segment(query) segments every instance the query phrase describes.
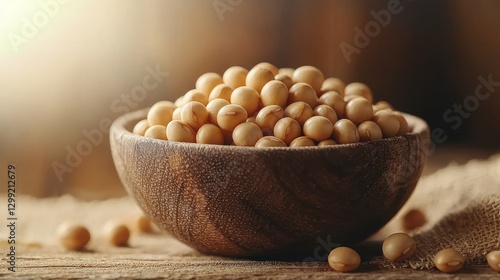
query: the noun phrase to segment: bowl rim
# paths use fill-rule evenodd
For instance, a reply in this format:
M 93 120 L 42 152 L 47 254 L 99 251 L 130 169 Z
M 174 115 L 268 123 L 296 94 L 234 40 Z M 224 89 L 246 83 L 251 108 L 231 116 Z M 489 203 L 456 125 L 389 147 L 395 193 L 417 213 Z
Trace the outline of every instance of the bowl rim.
M 146 118 L 148 112 L 150 107 L 145 108 L 130 112 L 122 115 L 113 121 L 110 130 L 110 135 L 116 135 L 118 139 L 123 137 L 139 139 L 141 141 L 150 141 L 154 143 L 171 145 L 179 147 L 197 149 L 197 148 L 204 149 L 208 147 L 224 151 L 247 151 L 252 148 L 255 151 L 295 151 L 318 150 L 324 151 L 327 150 L 333 150 L 345 148 L 354 148 L 357 146 L 363 146 L 370 143 L 400 141 L 408 138 L 409 137 L 414 138 L 424 134 L 429 134 L 429 129 L 428 124 L 422 119 L 416 116 L 407 113 L 401 112 L 407 121 L 411 132 L 404 135 L 380 139 L 354 143 L 322 146 L 287 147 L 265 147 L 259 148 L 243 146 L 206 144 L 182 142 L 150 138 L 134 134 L 132 131 L 133 126 L 139 121 Z

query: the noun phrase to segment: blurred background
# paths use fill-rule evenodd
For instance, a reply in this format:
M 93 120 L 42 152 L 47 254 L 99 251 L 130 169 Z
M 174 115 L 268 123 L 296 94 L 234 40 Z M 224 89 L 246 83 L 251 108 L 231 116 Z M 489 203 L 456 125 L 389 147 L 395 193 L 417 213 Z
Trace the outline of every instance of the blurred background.
M 16 163 L 18 192 L 38 196 L 53 196 L 68 193 L 84 199 L 94 199 L 125 195 L 111 160 L 107 129 L 109 122 L 126 112 L 150 106 L 160 100 L 174 100 L 192 88 L 198 76 L 206 72 L 222 73 L 230 66 L 239 65 L 249 68 L 262 61 L 268 61 L 280 67 L 317 66 L 328 76 L 338 77 L 347 82 L 362 81 L 371 87 L 377 100 L 387 100 L 400 110 L 423 117 L 433 129 L 441 129 L 448 139 L 436 145 L 436 153 L 454 146 L 467 153 L 488 154 L 500 148 L 500 38 L 497 34 L 500 27 L 500 1 L 490 0 L 419 1 L 301 0 L 168 0 L 162 1 L 106 0 L 66 1 L 60 0 L 20 1 L 0 0 L 0 151 L 1 181 L 6 182 L 6 163 Z M 480 90 L 484 100 L 476 98 L 476 88 L 481 84 L 479 76 L 496 86 L 483 86 Z M 74 166 L 67 166 L 67 156 L 78 149 L 85 152 L 80 158 L 71 158 Z M 450 161 L 461 156 L 456 153 L 448 153 Z M 144 80 L 148 80 L 150 86 L 145 90 Z M 459 113 L 457 105 L 465 108 Z

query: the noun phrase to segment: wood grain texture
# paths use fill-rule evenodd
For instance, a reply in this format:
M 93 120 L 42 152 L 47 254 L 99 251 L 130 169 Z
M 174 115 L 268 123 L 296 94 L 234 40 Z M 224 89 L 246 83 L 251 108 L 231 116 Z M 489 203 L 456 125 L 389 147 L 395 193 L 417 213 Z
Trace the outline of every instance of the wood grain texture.
M 425 163 L 429 131 L 425 122 L 413 116 L 405 115 L 413 132 L 407 135 L 376 141 L 346 145 L 319 147 L 257 149 L 253 148 L 180 143 L 146 138 L 134 135 L 130 132 L 134 124 L 146 116 L 147 109 L 122 116 L 112 124 L 110 136 L 113 158 L 119 175 L 126 189 L 150 218 L 181 241 L 202 252 L 213 254 L 233 256 L 310 255 L 317 245 L 316 237 L 329 237 L 332 242 L 340 244 L 351 244 L 365 239 L 384 225 L 398 211 L 414 189 Z
M 123 247 L 117 248 L 95 243 L 89 252 L 72 252 L 63 250 L 55 246 L 46 246 L 39 248 L 19 246 L 18 267 L 14 274 L 2 267 L 0 274 L 1 279 L 117 279 L 124 280 L 147 279 L 284 279 L 319 279 L 323 280 L 340 279 L 354 279 L 417 279 L 498 279 L 498 273 L 494 271 L 485 264 L 469 266 L 454 274 L 447 274 L 434 269 L 429 270 L 397 269 L 383 269 L 372 265 L 364 264 L 357 270 L 351 273 L 341 273 L 333 271 L 326 262 L 300 262 L 256 261 L 204 255 L 187 248 L 170 236 L 162 235 L 148 235 L 133 237 L 132 247 Z M 0 249 L 5 252 L 4 244 L 0 243 Z

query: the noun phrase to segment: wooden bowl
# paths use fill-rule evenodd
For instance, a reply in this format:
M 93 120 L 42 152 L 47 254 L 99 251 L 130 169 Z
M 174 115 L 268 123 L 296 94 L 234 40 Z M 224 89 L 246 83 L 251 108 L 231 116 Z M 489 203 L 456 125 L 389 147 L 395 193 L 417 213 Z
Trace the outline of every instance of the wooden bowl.
M 405 114 L 412 132 L 406 135 L 374 141 L 336 146 L 289 148 L 258 148 L 181 143 L 142 137 L 131 133 L 133 126 L 141 119 L 145 118 L 148 108 L 121 116 L 113 124 L 110 130 L 112 154 L 119 175 L 126 189 L 146 214 L 160 227 L 169 232 L 181 241 L 202 252 L 221 255 L 247 257 L 289 254 L 312 256 L 320 238 L 339 244 L 351 244 L 364 240 L 379 229 L 393 217 L 411 194 L 420 176 L 426 159 L 429 140 L 429 132 L 427 124 L 419 118 Z

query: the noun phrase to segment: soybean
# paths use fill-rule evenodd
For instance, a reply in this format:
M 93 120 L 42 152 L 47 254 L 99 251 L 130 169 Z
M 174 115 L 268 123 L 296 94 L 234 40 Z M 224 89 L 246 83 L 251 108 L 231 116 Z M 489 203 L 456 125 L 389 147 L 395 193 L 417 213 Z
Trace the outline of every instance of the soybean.
M 181 114 L 181 120 L 195 130 L 197 130 L 203 125 L 208 122 L 208 112 L 206 108 L 202 103 L 195 101 L 191 101 L 186 104 L 182 107 Z
M 172 115 L 172 120 L 181 120 L 181 113 L 182 107 L 179 107 L 175 109 Z
M 175 101 L 174 103 L 177 108 L 179 108 L 183 106 L 185 104 L 184 99 L 185 95 L 181 95 L 183 96 L 178 97 Z
M 373 116 L 373 109 L 371 104 L 368 100 L 358 97 L 360 98 L 355 98 L 348 102 L 345 107 L 345 116 L 355 124 L 357 125 L 365 121 L 370 120 Z
M 362 83 L 356 82 L 354 83 L 348 84 L 345 88 L 344 93 L 345 91 L 345 96 L 352 95 L 360 96 L 366 99 L 371 103 L 369 104 L 373 103 L 373 95 L 371 89 L 366 85 Z
M 175 108 L 174 106 L 164 105 L 165 104 L 160 104 L 158 105 L 153 105 L 149 111 L 147 115 L 147 120 L 150 126 L 157 125 L 161 125 L 166 126 L 172 119 L 172 115 Z
M 315 146 L 315 144 L 313 140 L 306 136 L 301 136 L 296 138 L 290 143 L 289 147 L 302 147 L 311 146 Z
M 255 147 L 259 148 L 272 147 L 286 147 L 286 143 L 284 142 L 280 139 L 276 137 L 272 136 L 265 136 L 261 138 L 256 142 Z
M 133 131 L 134 134 L 144 136 L 144 135 L 146 131 L 149 127 L 149 124 L 147 120 L 145 119 L 140 121 L 134 126 Z
M 242 106 L 235 104 L 231 104 L 225 106 L 220 109 L 217 115 L 217 125 L 224 130 L 229 131 L 233 131 L 236 126 L 241 123 L 245 122 L 248 117 L 248 113 Z
M 56 233 L 60 243 L 62 246 L 69 250 L 79 251 L 84 249 L 87 244 L 90 240 L 91 236 L 88 230 L 85 226 L 72 222 L 65 222 L 58 226 Z
M 235 89 L 241 86 L 246 86 L 245 82 L 248 71 L 247 69 L 240 66 L 232 66 L 225 71 L 223 75 L 223 83 L 229 86 L 233 89 Z
M 252 87 L 254 89 L 258 92 L 260 93 L 265 84 L 274 79 L 274 76 L 272 72 L 265 68 L 259 67 L 255 68 L 254 66 L 248 73 L 246 77 L 246 86 Z
M 486 255 L 486 259 L 489 266 L 494 270 L 500 272 L 500 251 L 492 251 Z
M 379 101 L 373 105 L 373 108 L 374 112 L 375 112 L 387 109 L 391 110 L 395 110 L 394 109 L 391 104 L 385 101 Z
M 208 99 L 209 102 L 213 100 L 218 98 L 226 100 L 229 102 L 230 100 L 233 89 L 229 86 L 225 84 L 220 84 L 216 86 L 211 92 Z
M 265 84 L 261 91 L 260 96 L 263 106 L 276 105 L 282 107 L 286 106 L 288 98 L 288 88 L 283 82 L 274 80 Z
M 289 89 L 288 102 L 291 103 L 302 101 L 308 104 L 311 108 L 315 108 L 318 102 L 318 99 L 316 93 L 312 87 L 308 84 L 300 82 L 296 83 Z
M 120 247 L 121 246 L 127 246 L 130 235 L 130 231 L 128 227 L 126 225 L 113 221 L 109 221 L 104 227 L 104 233 L 107 241 L 112 245 Z
M 318 105 L 314 110 L 314 115 L 317 116 L 322 116 L 328 118 L 333 124 L 337 122 L 338 118 L 336 113 L 334 109 L 327 105 Z
M 191 101 L 197 101 L 205 105 L 208 103 L 208 97 L 210 93 L 210 92 L 207 94 L 204 93 L 200 90 L 196 89 L 192 89 L 186 93 L 182 99 L 182 102 L 178 104 L 176 102 L 176 106 L 178 107 L 182 107 L 187 103 Z
M 232 104 L 236 104 L 241 106 L 247 111 L 247 115 L 253 115 L 257 111 L 259 104 L 259 93 L 254 89 L 250 87 L 244 86 L 245 87 L 240 87 L 234 90 L 231 95 L 230 102 Z
M 320 92 L 322 86 L 324 81 L 324 76 L 322 72 L 317 68 L 313 66 L 302 66 L 298 68 L 293 72 L 293 74 L 292 79 L 294 83 L 307 83 L 313 88 L 315 92 Z
M 268 70 L 275 76 L 279 73 L 279 68 L 272 64 L 268 62 L 261 62 L 254 66 L 254 68 L 264 68 Z
M 335 270 L 341 272 L 347 272 L 352 271 L 358 268 L 361 263 L 361 259 L 358 253 L 354 250 L 350 248 L 346 247 L 337 247 L 330 252 L 328 258 L 328 262 L 331 267 Z
M 351 121 L 347 119 L 341 119 L 334 124 L 332 136 L 333 140 L 340 144 L 344 144 L 355 143 L 359 142 L 359 135 L 358 130 L 355 124 Z
M 175 120 L 176 121 L 171 121 L 167 126 L 166 130 L 167 134 L 167 139 L 171 141 L 182 142 L 186 142 L 195 143 L 196 141 L 196 134 L 194 130 L 188 125 L 184 122 Z
M 400 136 L 403 135 L 407 134 L 409 131 L 408 123 L 407 122 L 404 116 L 400 112 L 394 111 L 392 114 L 395 116 L 399 123 L 399 129 L 396 135 Z
M 324 140 L 318 143 L 318 146 L 330 146 L 337 145 L 337 142 L 333 141 L 335 140 L 328 139 L 326 140 Z
M 331 77 L 326 79 L 325 79 L 320 90 L 320 94 L 330 91 L 334 91 L 338 93 L 339 93 L 339 95 L 343 97 L 344 96 L 345 84 L 342 80 L 338 78 Z
M 375 113 L 372 119 L 380 128 L 384 137 L 386 138 L 395 136 L 398 134 L 400 127 L 400 123 L 398 119 L 392 112 L 384 110 Z
M 144 136 L 150 138 L 160 139 L 163 140 L 167 140 L 166 127 L 162 125 L 153 125 L 146 130 Z
M 321 95 L 318 101 L 321 104 L 327 105 L 334 109 L 338 117 L 338 118 L 342 118 L 344 116 L 344 112 L 346 104 L 343 97 L 337 92 L 333 91 L 328 91 Z
M 289 117 L 285 117 L 276 122 L 276 123 L 273 131 L 275 136 L 282 140 L 283 141 L 288 145 L 295 139 L 301 136 L 302 134 L 302 130 L 300 124 L 294 119 Z
M 426 222 L 427 221 L 425 216 L 423 212 L 417 209 L 411 209 L 404 215 L 402 219 L 403 227 L 406 231 L 411 231 L 418 228 L 422 227 Z
M 293 68 L 280 68 L 278 72 L 278 74 L 283 74 L 289 76 L 291 78 L 293 76 L 293 72 L 296 70 Z
M 313 116 L 306 121 L 303 126 L 303 132 L 305 136 L 307 136 L 315 141 L 320 142 L 329 138 L 332 134 L 334 125 L 332 123 L 328 118 L 321 116 Z
M 152 232 L 152 224 L 150 220 L 145 215 L 141 214 L 141 215 L 136 216 L 129 220 L 127 223 L 128 224 L 130 229 L 141 233 L 148 233 Z
M 244 122 L 235 127 L 232 134 L 232 138 L 234 142 L 237 146 L 255 146 L 258 140 L 262 138 L 263 134 L 261 128 L 256 124 L 252 122 Z
M 223 145 L 224 143 L 224 136 L 221 129 L 216 125 L 212 124 L 204 124 L 204 125 L 200 127 L 196 134 L 196 143 L 205 144 Z
M 447 273 L 451 273 L 455 272 L 459 270 L 463 267 L 465 261 L 465 257 L 458 251 L 452 248 L 447 248 L 449 249 L 444 249 L 438 252 L 435 256 L 433 261 L 435 265 L 439 270 Z
M 217 115 L 220 109 L 225 106 L 230 104 L 229 102 L 223 99 L 214 99 L 208 103 L 206 107 L 208 114 L 208 118 L 209 122 L 217 125 Z
M 365 141 L 369 141 L 382 139 L 383 136 L 380 128 L 375 122 L 371 121 L 365 121 L 358 125 L 358 130 L 360 141 L 364 142 Z
M 281 119 L 282 119 L 284 115 L 284 111 L 280 106 L 276 105 L 270 105 L 261 109 L 257 115 L 256 114 L 255 122 L 261 129 L 272 132 L 276 123 Z
M 294 84 L 290 76 L 287 75 L 283 73 L 279 73 L 279 74 L 275 76 L 275 80 L 279 81 L 286 85 L 287 89 L 290 89 Z
M 408 258 L 412 256 L 416 249 L 416 243 L 412 237 L 405 233 L 394 233 L 386 238 L 383 243 L 382 250 L 385 257 L 390 260 L 395 261 L 400 261 Z
M 216 73 L 210 72 L 202 75 L 197 79 L 195 86 L 195 88 L 199 90 L 206 95 L 207 99 L 211 92 L 218 84 L 222 84 L 223 80 L 221 76 Z
M 313 109 L 306 103 L 301 101 L 290 104 L 285 110 L 285 114 L 283 114 L 287 117 L 290 117 L 294 119 L 302 126 L 307 120 L 308 119 L 313 116 Z

